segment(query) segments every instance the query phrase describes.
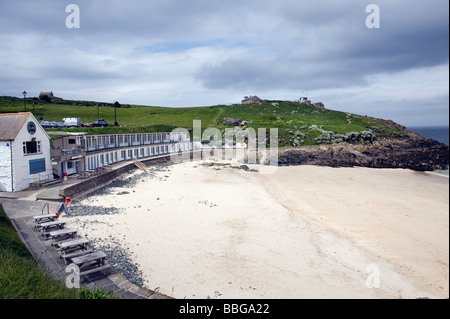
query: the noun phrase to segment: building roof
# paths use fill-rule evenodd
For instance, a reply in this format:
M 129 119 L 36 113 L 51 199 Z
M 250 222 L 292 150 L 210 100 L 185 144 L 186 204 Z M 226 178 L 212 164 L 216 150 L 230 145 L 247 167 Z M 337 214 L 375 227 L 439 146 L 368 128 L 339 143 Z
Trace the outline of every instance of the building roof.
M 27 112 L 23 112 L 21 113 L 14 113 L 0 114 L 0 140 L 14 140 L 21 129 L 27 120 L 31 113 Z
M 37 127 L 39 127 L 48 137 L 50 140 L 50 137 L 47 132 L 43 129 L 31 112 L 22 112 L 18 113 L 10 113 L 0 114 L 0 141 L 10 140 L 14 140 L 17 136 L 23 126 L 27 121 L 30 117 L 34 119 L 36 123 Z
M 255 101 L 262 101 L 259 97 L 255 96 L 251 96 L 249 97 L 245 97 L 244 100 L 241 101 L 244 101 L 252 100 Z

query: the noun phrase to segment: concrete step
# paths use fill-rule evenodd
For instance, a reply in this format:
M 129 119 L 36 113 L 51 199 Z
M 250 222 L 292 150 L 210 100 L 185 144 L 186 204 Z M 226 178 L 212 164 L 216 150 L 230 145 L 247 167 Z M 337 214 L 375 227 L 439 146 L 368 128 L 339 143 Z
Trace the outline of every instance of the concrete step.
M 56 179 L 52 180 L 48 180 L 46 181 L 34 182 L 30 183 L 30 188 L 43 188 L 51 186 L 62 182 L 60 181 L 62 180 Z

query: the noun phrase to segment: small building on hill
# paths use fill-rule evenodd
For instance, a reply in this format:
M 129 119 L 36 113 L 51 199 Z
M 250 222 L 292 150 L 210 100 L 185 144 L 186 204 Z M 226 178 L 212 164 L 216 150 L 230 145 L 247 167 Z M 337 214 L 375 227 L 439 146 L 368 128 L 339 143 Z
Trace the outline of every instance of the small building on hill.
M 262 104 L 263 101 L 258 97 L 257 96 L 253 96 L 247 97 L 247 96 L 242 100 L 242 104 Z
M 0 114 L 0 191 L 12 192 L 19 191 L 29 188 L 31 183 L 36 183 L 48 180 L 53 179 L 52 166 L 50 151 L 50 137 L 42 127 L 32 113 L 28 112 L 5 114 Z
M 46 101 L 50 103 L 54 100 L 62 100 L 62 98 L 55 96 L 54 95 L 52 91 L 48 92 L 40 92 L 39 99 Z

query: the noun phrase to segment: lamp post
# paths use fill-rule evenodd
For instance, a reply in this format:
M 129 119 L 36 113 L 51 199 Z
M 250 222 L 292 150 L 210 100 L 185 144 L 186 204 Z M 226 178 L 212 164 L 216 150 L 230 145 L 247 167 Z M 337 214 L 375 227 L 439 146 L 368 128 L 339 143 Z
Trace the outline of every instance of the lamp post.
M 115 119 L 114 126 L 118 127 L 116 126 L 118 126 L 116 115 L 116 107 L 120 107 L 120 105 L 118 101 L 117 100 L 114 104 L 114 115 Z
M 27 111 L 26 106 L 26 98 L 27 92 L 24 90 L 22 94 L 23 94 L 24 98 L 24 103 L 25 113 Z

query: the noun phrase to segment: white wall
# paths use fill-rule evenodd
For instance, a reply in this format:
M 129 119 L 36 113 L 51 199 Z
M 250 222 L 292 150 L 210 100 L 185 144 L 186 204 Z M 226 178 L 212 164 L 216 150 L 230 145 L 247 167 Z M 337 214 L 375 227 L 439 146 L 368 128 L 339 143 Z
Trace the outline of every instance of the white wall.
M 11 174 L 11 141 L 0 141 L 0 191 L 8 191 L 8 192 L 12 191 Z

